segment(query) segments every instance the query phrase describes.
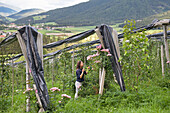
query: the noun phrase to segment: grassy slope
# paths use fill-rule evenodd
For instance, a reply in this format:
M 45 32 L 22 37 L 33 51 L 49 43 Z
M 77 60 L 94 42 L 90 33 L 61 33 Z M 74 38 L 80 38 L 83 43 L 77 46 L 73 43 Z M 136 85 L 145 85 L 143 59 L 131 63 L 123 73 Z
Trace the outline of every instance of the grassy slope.
M 170 11 L 165 11 L 167 12 L 161 13 L 147 17 L 143 19 L 142 20 L 141 22 L 137 22 L 137 26 L 141 26 L 149 24 L 155 19 L 161 20 L 162 19 L 170 19 Z

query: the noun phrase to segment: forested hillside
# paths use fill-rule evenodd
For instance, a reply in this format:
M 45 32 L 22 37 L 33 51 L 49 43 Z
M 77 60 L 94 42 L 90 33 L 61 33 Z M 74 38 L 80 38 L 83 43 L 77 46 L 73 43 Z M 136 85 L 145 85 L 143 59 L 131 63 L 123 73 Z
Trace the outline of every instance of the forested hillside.
M 146 17 L 164 12 L 170 10 L 170 1 L 168 0 L 129 0 L 89 0 L 91 1 L 82 3 L 69 7 L 52 10 L 51 10 L 47 12 L 36 15 L 31 16 L 15 21 L 15 23 L 20 24 L 36 23 L 55 22 L 60 25 L 73 25 L 77 26 L 88 25 L 95 25 L 104 23 L 107 24 L 114 24 L 118 22 L 122 22 L 127 19 L 137 19 L 135 20 L 141 19 Z
M 8 21 L 6 17 L 0 15 L 0 24 L 6 24 Z

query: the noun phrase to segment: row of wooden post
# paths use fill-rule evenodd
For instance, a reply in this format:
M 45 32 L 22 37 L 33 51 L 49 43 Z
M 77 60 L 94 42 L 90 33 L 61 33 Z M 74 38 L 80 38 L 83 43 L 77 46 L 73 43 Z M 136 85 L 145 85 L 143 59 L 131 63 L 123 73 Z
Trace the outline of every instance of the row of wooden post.
M 166 76 L 163 74 L 165 74 L 164 67 L 164 46 L 165 44 L 165 50 L 166 60 L 169 61 L 170 61 L 169 56 L 169 50 L 168 46 L 167 33 L 167 25 L 163 25 L 163 29 L 164 35 L 162 39 L 163 39 L 163 41 L 161 45 L 161 58 L 162 72 L 162 76 Z M 168 66 L 169 68 L 169 64 L 167 64 Z M 163 43 L 164 41 L 164 44 Z

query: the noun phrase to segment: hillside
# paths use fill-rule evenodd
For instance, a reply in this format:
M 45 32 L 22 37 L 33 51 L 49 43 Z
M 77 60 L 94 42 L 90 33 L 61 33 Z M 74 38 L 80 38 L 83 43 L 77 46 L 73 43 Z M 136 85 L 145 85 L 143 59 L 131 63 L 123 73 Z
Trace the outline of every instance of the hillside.
M 13 14 L 7 17 L 9 17 L 15 19 L 19 19 L 29 16 L 36 14 L 38 14 L 44 12 L 44 10 L 40 9 L 28 9 L 24 10 L 21 10 L 20 12 Z
M 150 23 L 155 19 L 161 20 L 162 19 L 169 19 L 170 17 L 170 10 L 159 14 L 153 15 L 142 19 L 142 21 L 138 22 L 137 21 L 137 26 L 139 26 L 146 25 Z
M 104 23 L 107 24 L 114 24 L 118 22 L 122 22 L 127 19 L 140 19 L 146 17 L 164 12 L 170 10 L 170 1 L 168 0 L 118 0 L 89 0 L 91 1 L 82 3 L 69 7 L 52 10 L 36 15 L 31 16 L 15 21 L 15 23 L 20 24 L 36 23 L 55 22 L 60 26 L 65 25 L 73 25 L 77 26 L 86 25 L 96 25 Z
M 7 24 L 5 23 L 9 22 L 7 18 L 3 16 L 0 15 L 0 24 Z

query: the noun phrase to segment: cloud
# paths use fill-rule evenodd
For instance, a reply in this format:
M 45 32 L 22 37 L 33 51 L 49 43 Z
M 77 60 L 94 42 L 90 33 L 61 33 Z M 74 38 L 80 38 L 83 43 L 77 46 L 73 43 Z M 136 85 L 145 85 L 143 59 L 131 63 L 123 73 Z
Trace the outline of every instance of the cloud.
M 38 8 L 46 10 L 49 10 L 59 8 L 70 6 L 76 4 L 83 2 L 90 1 L 88 0 L 1 0 L 0 2 L 11 5 L 17 7 L 21 8 L 22 9 Z

